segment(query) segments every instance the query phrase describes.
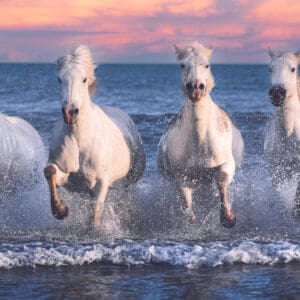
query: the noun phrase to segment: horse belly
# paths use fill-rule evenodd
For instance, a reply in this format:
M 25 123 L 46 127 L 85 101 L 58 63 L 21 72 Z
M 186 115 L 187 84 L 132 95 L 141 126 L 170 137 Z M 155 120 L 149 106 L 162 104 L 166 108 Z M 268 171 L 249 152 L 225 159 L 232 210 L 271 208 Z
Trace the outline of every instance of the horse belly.
M 64 186 L 69 192 L 73 192 L 80 193 L 88 194 L 92 193 L 93 189 L 95 188 L 95 184 L 90 181 L 83 172 L 78 172 L 74 173 L 70 173 L 68 180 Z
M 182 184 L 188 186 L 195 187 L 203 183 L 210 182 L 212 181 L 212 168 L 209 167 L 213 158 L 209 153 L 208 149 L 191 149 L 195 151 L 191 151 L 190 148 L 179 151 L 171 152 L 173 151 L 166 151 L 167 149 L 166 147 L 164 150 L 162 145 L 159 151 L 158 162 L 159 167 L 165 177 L 169 177 Z
M 130 153 L 128 148 L 126 145 L 123 150 L 119 150 L 114 156 L 111 162 L 111 165 L 107 167 L 109 168 L 106 173 L 109 173 L 110 181 L 113 182 L 120 180 L 124 178 L 128 175 L 131 166 L 131 162 Z

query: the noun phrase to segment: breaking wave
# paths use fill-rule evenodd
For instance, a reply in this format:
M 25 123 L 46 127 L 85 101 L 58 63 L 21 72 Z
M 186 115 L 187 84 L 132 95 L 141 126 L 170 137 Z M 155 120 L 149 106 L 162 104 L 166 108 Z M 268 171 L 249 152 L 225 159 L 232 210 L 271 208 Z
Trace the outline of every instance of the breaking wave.
M 10 269 L 18 267 L 57 266 L 64 266 L 90 264 L 100 263 L 130 266 L 145 264 L 166 264 L 172 266 L 181 266 L 189 268 L 197 268 L 202 266 L 213 267 L 224 265 L 243 264 L 270 265 L 283 264 L 300 261 L 300 244 L 282 241 L 269 243 L 260 243 L 252 241 L 219 242 L 199 243 L 192 244 L 188 243 L 166 242 L 152 241 L 150 240 L 139 242 L 131 240 L 121 240 L 108 243 L 103 243 L 77 244 L 33 242 L 21 244 L 12 244 L 2 243 L 0 246 L 0 269 Z

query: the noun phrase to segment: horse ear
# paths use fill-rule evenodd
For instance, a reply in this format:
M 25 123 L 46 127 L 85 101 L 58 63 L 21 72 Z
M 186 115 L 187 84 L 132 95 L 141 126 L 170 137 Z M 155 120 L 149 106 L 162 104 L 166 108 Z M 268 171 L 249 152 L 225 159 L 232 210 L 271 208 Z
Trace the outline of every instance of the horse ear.
M 182 51 L 184 50 L 180 48 L 174 43 L 173 45 L 174 47 L 177 61 L 181 61 L 185 56 L 185 54 L 186 56 L 185 51 Z
M 274 51 L 270 48 L 268 48 L 268 52 L 270 57 L 273 58 L 275 55 Z
M 213 50 L 212 46 L 207 47 L 209 48 L 205 48 L 205 54 L 208 58 L 209 60 L 212 55 L 213 51 Z
M 196 41 L 193 44 L 194 48 L 196 48 L 200 53 L 204 55 L 205 55 L 209 60 L 213 52 L 212 46 L 206 47 L 205 47 L 200 43 Z
M 181 49 L 174 43 L 173 45 L 175 50 L 175 53 L 178 54 L 178 53 Z

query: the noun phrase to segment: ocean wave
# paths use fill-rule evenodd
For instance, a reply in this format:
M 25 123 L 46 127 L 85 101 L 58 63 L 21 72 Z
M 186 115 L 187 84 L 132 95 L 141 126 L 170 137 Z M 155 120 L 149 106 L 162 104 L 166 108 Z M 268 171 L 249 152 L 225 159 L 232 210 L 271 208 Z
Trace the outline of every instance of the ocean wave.
M 202 266 L 213 267 L 224 265 L 243 264 L 272 265 L 294 262 L 300 262 L 300 244 L 294 244 L 290 242 L 284 242 L 262 243 L 250 241 L 233 242 L 217 242 L 188 244 L 184 243 L 149 241 L 138 242 L 130 240 L 124 240 L 108 243 L 76 244 L 33 242 L 21 244 L 0 243 L 0 269 L 12 269 L 18 267 L 59 266 L 71 266 L 98 263 L 102 263 L 118 265 L 130 266 L 146 264 L 166 264 L 172 266 L 181 266 L 189 268 L 198 268 Z

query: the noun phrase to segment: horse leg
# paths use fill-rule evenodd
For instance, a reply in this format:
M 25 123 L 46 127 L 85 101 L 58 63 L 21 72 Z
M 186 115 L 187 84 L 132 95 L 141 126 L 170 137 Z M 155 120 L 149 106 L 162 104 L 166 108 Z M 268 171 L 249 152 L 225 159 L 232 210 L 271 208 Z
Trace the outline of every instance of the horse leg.
M 300 217 L 300 182 L 298 182 L 298 184 L 296 194 L 294 200 L 294 213 L 296 217 Z
M 94 229 L 98 229 L 100 228 L 100 224 L 101 216 L 103 210 L 104 204 L 108 190 L 109 186 L 109 184 L 105 182 L 101 182 L 101 187 L 98 187 L 96 191 L 96 203 L 94 217 Z
M 188 187 L 180 187 L 180 189 L 184 197 L 185 201 L 186 209 L 185 207 L 185 212 L 187 215 L 190 221 L 190 222 L 194 222 L 196 218 L 196 217 L 192 209 L 192 189 Z
M 68 207 L 60 198 L 57 192 L 57 185 L 61 186 L 67 181 L 68 177 L 69 174 L 61 171 L 59 169 L 56 165 L 52 164 L 47 166 L 44 170 L 44 174 L 47 180 L 49 186 L 51 197 L 51 206 L 52 214 L 58 219 L 63 219 L 67 217 L 68 215 Z
M 220 218 L 221 224 L 226 228 L 230 228 L 234 226 L 236 222 L 236 218 L 234 213 L 233 212 L 230 204 L 228 200 L 227 192 L 228 186 L 232 180 L 233 174 L 231 176 L 229 171 L 228 173 L 228 169 L 233 169 L 228 167 L 227 163 L 220 168 L 220 169 L 217 176 L 217 183 L 220 195 L 221 201 Z

